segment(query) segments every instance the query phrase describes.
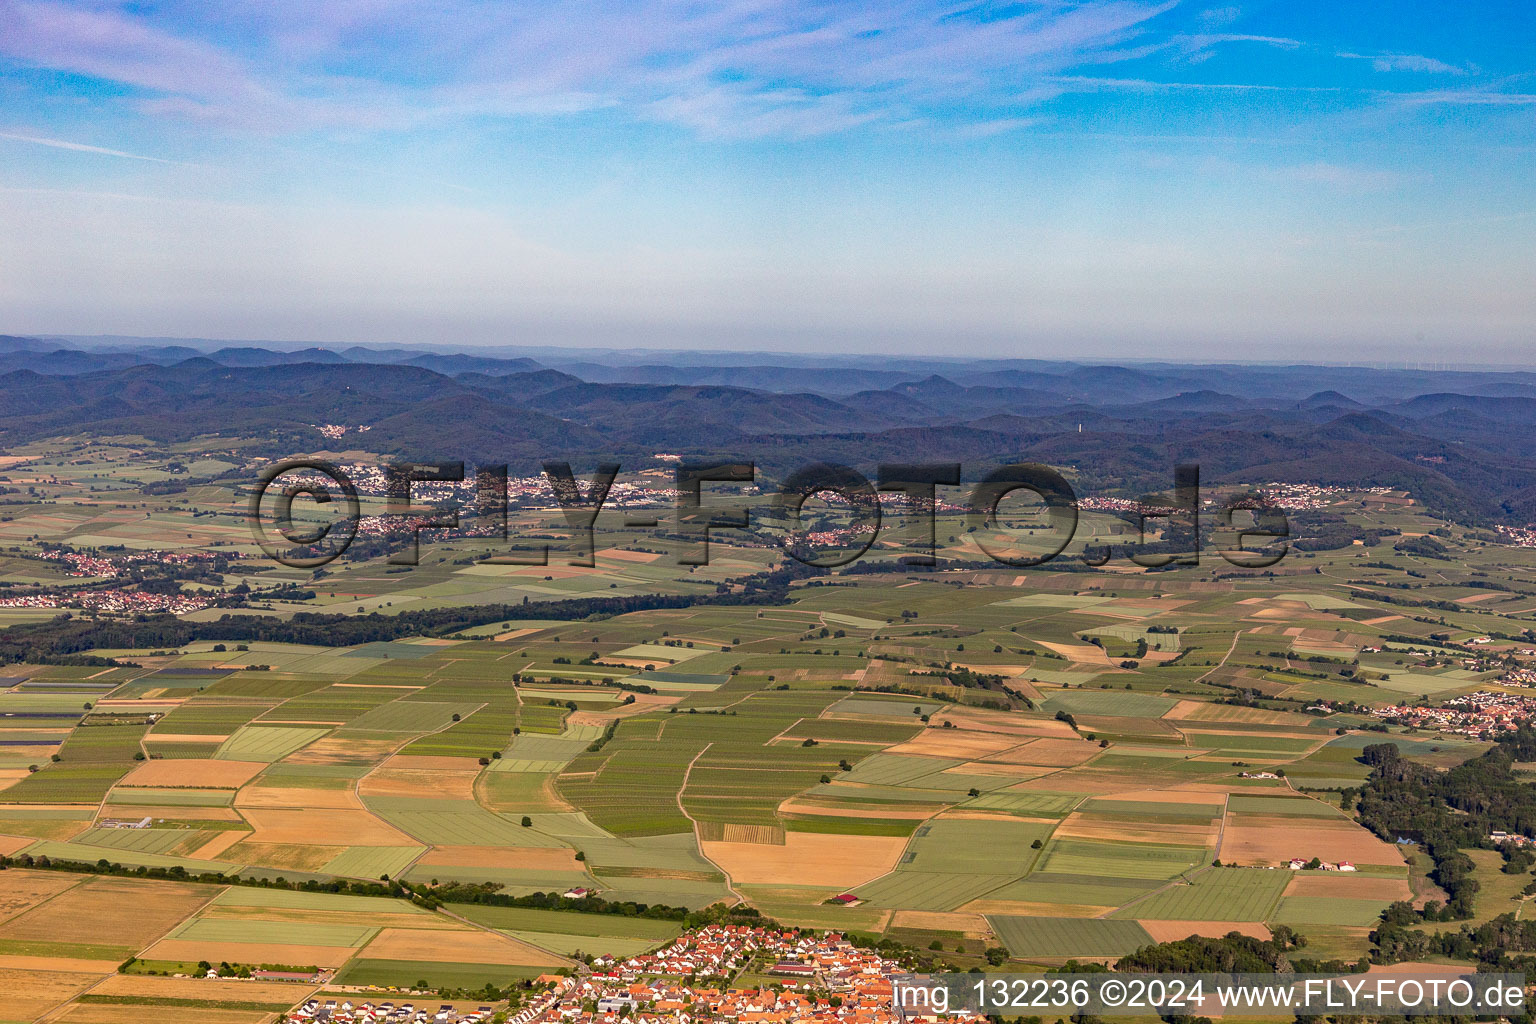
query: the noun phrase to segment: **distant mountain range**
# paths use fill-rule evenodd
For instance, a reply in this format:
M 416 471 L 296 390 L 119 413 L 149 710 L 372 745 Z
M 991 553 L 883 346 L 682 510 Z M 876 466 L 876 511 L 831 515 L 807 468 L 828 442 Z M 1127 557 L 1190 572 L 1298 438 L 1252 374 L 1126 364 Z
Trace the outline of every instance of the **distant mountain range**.
M 881 461 L 957 460 L 978 470 L 1002 461 L 1033 460 L 1074 467 L 1089 492 L 1152 490 L 1168 486 L 1175 461 L 1196 461 L 1209 482 L 1291 481 L 1405 488 L 1446 514 L 1471 522 L 1536 521 L 1536 372 L 1448 372 L 1350 367 L 1151 364 L 1096 365 L 1030 360 L 877 359 L 540 349 L 533 355 L 323 347 L 303 348 L 0 336 L 0 445 L 82 432 L 140 435 L 165 444 L 207 435 L 262 439 L 274 454 L 324 448 L 318 425 L 368 426 L 366 448 L 412 458 L 504 462 L 529 471 L 543 458 L 639 460 L 661 451 L 754 460 L 772 474 L 813 459 L 845 462 L 870 472 Z

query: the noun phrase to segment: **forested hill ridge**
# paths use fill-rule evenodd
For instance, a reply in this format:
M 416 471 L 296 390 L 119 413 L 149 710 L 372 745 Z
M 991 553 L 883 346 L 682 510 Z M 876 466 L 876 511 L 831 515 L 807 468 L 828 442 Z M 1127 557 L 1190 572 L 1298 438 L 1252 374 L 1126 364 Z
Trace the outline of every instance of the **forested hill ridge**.
M 250 454 L 284 454 L 327 447 L 321 427 L 365 428 L 368 451 L 421 459 L 508 463 L 517 471 L 533 471 L 542 459 L 646 461 L 657 452 L 754 460 L 770 477 L 816 459 L 871 468 L 880 461 L 960 461 L 971 479 L 996 463 L 1025 459 L 1073 468 L 1087 492 L 1139 493 L 1167 488 L 1175 461 L 1199 463 L 1205 482 L 1338 484 L 1407 490 L 1440 514 L 1469 523 L 1526 524 L 1536 515 L 1536 372 L 1448 372 L 1350 367 L 1147 364 L 1105 366 L 1031 360 L 818 360 L 810 357 L 529 350 L 478 354 L 361 348 L 281 350 L 254 345 L 195 345 L 0 337 L 0 446 L 80 433 L 174 443 L 207 436 L 239 437 Z

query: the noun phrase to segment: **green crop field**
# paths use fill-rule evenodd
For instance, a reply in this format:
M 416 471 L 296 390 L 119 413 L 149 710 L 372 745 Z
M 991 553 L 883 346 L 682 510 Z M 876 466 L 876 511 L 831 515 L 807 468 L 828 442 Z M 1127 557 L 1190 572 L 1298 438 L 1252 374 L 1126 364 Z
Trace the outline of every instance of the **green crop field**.
M 226 760 L 237 760 L 275 762 L 325 735 L 328 730 L 321 728 L 249 725 L 242 728 L 228 739 L 219 749 L 216 757 Z
M 385 876 L 394 877 L 400 874 L 425 851 L 425 847 L 414 846 L 410 847 L 351 847 L 325 864 L 325 872 L 337 875 L 368 879 L 373 879 Z
M 972 809 L 1004 811 L 1026 816 L 1060 817 L 1070 812 L 1084 797 L 1073 794 L 1034 792 L 991 792 L 971 800 L 967 806 Z
M 1023 875 L 1029 871 L 1038 857 L 1038 851 L 1030 847 L 1032 843 L 1048 839 L 1053 828 L 1050 824 L 1020 821 L 952 819 L 941 818 L 920 826 L 915 833 L 901 864 L 917 871 Z
M 418 734 L 444 729 L 454 723 L 454 715 L 470 716 L 482 706 L 478 703 L 460 702 L 438 702 L 422 700 L 397 700 L 372 709 L 347 723 L 348 732 L 373 732 Z
M 211 942 L 284 943 L 307 945 L 359 947 L 377 931 L 367 925 L 295 921 L 234 920 L 199 917 L 184 925 L 171 935 L 176 939 Z
M 1152 920 L 1191 920 L 1262 921 L 1268 919 L 1291 876 L 1289 871 L 1246 868 L 1209 868 L 1194 875 L 1189 883 L 1179 883 L 1155 893 L 1127 908 L 1117 912 L 1115 916 Z
M 167 829 L 94 828 L 85 831 L 72 839 L 74 843 L 144 853 L 167 854 L 177 852 L 178 847 L 194 848 L 208 837 L 201 831 L 182 829 Z
M 386 914 L 399 914 L 428 913 L 407 901 L 380 897 L 344 895 L 332 893 L 238 886 L 227 888 L 214 902 L 221 906 L 267 908 L 337 913 Z
M 1319 924 L 1363 927 L 1377 923 L 1386 905 L 1384 901 L 1312 897 L 1287 897 L 1282 899 L 1271 919 L 1274 923 L 1288 925 L 1304 933 L 1309 925 Z
M 421 738 L 408 745 L 403 752 L 411 755 L 480 757 L 489 756 L 506 748 L 520 722 L 519 708 L 515 702 L 501 702 L 488 705 L 470 713 L 457 722 Z
M 1117 690 L 1074 690 L 1053 692 L 1042 706 L 1048 712 L 1066 711 L 1074 715 L 1096 715 L 1128 717 L 1157 718 L 1173 708 L 1176 700 L 1150 694 Z
M 558 846 L 563 844 L 534 828 L 522 828 L 518 822 L 495 814 L 470 801 L 437 800 L 426 798 L 395 797 L 391 798 L 368 798 L 367 805 L 379 816 L 422 842 L 437 845 L 535 846 Z
M 184 704 L 156 722 L 153 731 L 166 734 L 230 735 L 242 726 L 270 710 L 272 704 L 262 703 L 210 703 L 204 704 L 198 703 Z
M 1140 925 L 1133 921 L 1069 918 L 1020 917 L 989 914 L 987 921 L 1012 955 L 1020 958 L 1099 957 L 1123 955 L 1152 943 L 1152 939 Z
M 624 938 L 643 940 L 658 944 L 676 938 L 682 927 L 676 922 L 613 915 L 465 904 L 453 906 L 454 913 L 482 925 L 504 931 L 553 934 L 581 937 Z
M 93 725 L 86 722 L 74 730 L 58 752 L 61 758 L 69 763 L 86 762 L 114 762 L 131 761 L 140 750 L 140 742 L 146 731 L 144 723 L 103 725 Z
M 987 874 L 951 872 L 927 872 L 900 868 L 892 873 L 857 888 L 855 894 L 873 906 L 934 911 L 949 911 L 1012 881 L 1015 875 L 1008 873 Z
M 117 780 L 131 770 L 133 761 L 122 762 L 68 763 L 49 764 L 4 791 L 4 801 L 20 803 L 100 803 Z
M 1115 843 L 1069 839 L 1052 841 L 1039 870 L 1054 873 L 1144 879 L 1166 879 L 1174 877 L 1206 861 L 1207 857 L 1203 848 L 1158 845 L 1143 843 Z

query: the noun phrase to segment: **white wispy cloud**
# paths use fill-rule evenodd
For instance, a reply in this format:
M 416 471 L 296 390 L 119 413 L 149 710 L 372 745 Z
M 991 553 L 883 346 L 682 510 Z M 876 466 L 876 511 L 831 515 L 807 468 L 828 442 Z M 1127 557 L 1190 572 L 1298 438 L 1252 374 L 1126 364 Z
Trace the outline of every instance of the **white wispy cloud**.
M 1386 53 L 1372 54 L 1349 52 L 1340 52 L 1336 55 L 1342 59 L 1369 61 L 1374 70 L 1381 72 L 1418 72 L 1462 76 L 1470 73 L 1470 69 L 1448 63 L 1428 56 L 1399 53 Z
M 1503 92 L 1471 89 L 1454 90 L 1436 90 L 1408 93 L 1389 93 L 1392 99 L 1405 104 L 1419 106 L 1443 105 L 1480 106 L 1515 106 L 1519 107 L 1536 105 L 1536 94 Z
M 131 87 L 129 101 L 146 113 L 274 133 L 330 128 L 395 129 L 472 116 L 555 116 L 612 108 L 717 135 L 815 135 L 874 124 L 899 125 L 923 120 L 929 111 L 966 109 L 977 122 L 1021 116 L 1019 101 L 1042 76 L 1139 57 L 1167 43 L 1148 41 L 1149 24 L 1174 6 L 1174 0 L 1094 0 L 1070 4 L 1039 0 L 996 8 L 959 0 L 894 0 L 877 6 L 826 0 L 557 0 L 546 3 L 489 5 L 463 0 L 422 5 L 390 0 L 272 0 L 261 5 L 170 0 L 153 6 L 110 0 L 84 7 L 54 0 L 0 1 L 0 55 L 25 64 L 83 75 Z M 1253 41 L 1289 45 L 1267 37 L 1212 34 L 1200 46 Z
M 1249 43 L 1263 45 L 1286 50 L 1294 50 L 1303 47 L 1302 41 L 1293 38 L 1264 35 L 1235 33 L 1201 33 L 1176 37 L 1174 43 L 1184 49 L 1205 50 L 1220 45 L 1236 43 Z
M 1240 7 L 1234 6 L 1224 6 L 1201 10 L 1197 17 L 1200 24 L 1210 31 L 1228 26 L 1240 18 L 1242 11 Z
M 1134 78 L 1121 78 L 1090 76 L 1058 76 L 1049 80 L 1063 91 L 1082 92 L 1141 92 L 1145 93 L 1185 91 L 1194 92 L 1207 92 L 1334 93 L 1344 91 L 1342 87 L 1314 85 L 1283 85 L 1259 83 L 1169 81 Z
M 0 132 L 0 139 L 65 150 L 134 160 L 165 164 L 175 164 L 178 162 L 160 158 L 132 153 L 119 150 L 63 140 L 8 132 Z

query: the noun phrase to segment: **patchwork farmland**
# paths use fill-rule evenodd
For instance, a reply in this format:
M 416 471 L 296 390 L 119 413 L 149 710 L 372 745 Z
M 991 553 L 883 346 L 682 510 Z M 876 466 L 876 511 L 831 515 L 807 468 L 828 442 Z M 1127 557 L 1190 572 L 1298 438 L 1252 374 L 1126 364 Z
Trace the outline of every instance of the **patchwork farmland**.
M 1373 771 L 1364 751 L 1391 741 L 1402 756 L 1443 771 L 1482 756 L 1491 743 L 1476 732 L 1408 728 L 1382 712 L 1413 694 L 1516 693 L 1491 670 L 1456 668 L 1471 638 L 1513 628 L 1482 600 L 1444 611 L 1445 624 L 1396 616 L 1386 574 L 1350 554 L 1317 557 L 1329 574 L 1288 577 L 978 571 L 846 573 L 787 590 L 781 602 L 665 605 L 576 620 L 502 618 L 465 627 L 349 644 L 194 641 L 158 648 L 95 648 L 102 665 L 5 665 L 0 696 L 0 846 L 0 955 L 54 959 L 59 969 L 25 980 L 45 1013 L 92 991 L 173 1000 L 167 984 L 200 964 L 282 967 L 332 985 L 498 991 L 596 956 L 635 957 L 677 938 L 687 914 L 738 906 L 790 925 L 887 940 L 959 968 L 1034 970 L 1074 959 L 1109 962 L 1153 943 L 1236 932 L 1261 939 L 1288 928 L 1340 959 L 1370 955 L 1370 932 L 1390 905 L 1443 900 L 1415 848 L 1363 827 L 1356 796 Z M 349 561 L 316 585 L 320 605 L 354 614 L 625 592 L 682 598 L 716 589 L 663 560 L 600 555 L 594 573 L 565 576 L 462 562 L 447 545 L 409 575 Z M 1481 921 L 1523 908 L 1527 875 L 1506 876 L 1492 847 L 1473 851 Z M 722 543 L 721 583 L 780 564 L 767 548 Z M 607 551 L 649 556 L 620 521 L 599 527 Z M 1480 572 L 1496 572 L 1498 553 L 1457 535 Z M 272 600 L 279 621 L 303 611 Z M 372 896 L 327 891 L 375 885 Z

